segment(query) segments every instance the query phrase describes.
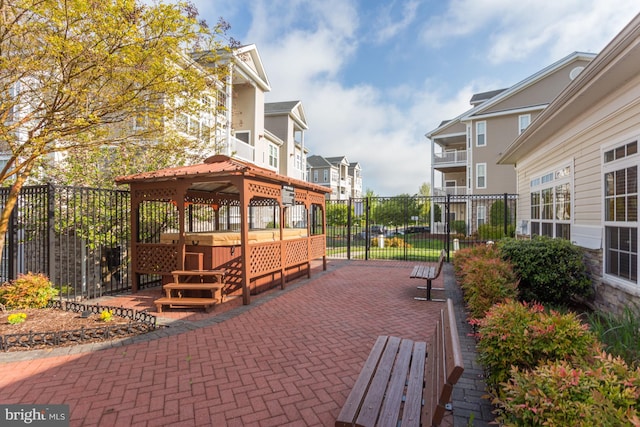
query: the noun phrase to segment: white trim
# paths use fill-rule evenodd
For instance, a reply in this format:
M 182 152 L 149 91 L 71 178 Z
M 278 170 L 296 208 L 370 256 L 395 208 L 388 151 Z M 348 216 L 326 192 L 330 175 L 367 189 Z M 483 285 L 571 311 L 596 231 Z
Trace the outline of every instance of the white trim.
M 531 123 L 531 114 L 521 114 L 519 115 L 518 116 L 518 124 L 517 122 L 518 130 L 518 134 L 521 134 Z M 522 127 L 522 119 L 527 117 L 528 121 L 526 125 L 527 126 Z
M 544 110 L 549 104 L 543 104 L 538 106 L 530 107 L 526 107 L 508 110 L 504 110 L 482 114 L 465 117 L 465 118 L 460 121 L 465 122 L 475 120 L 484 120 L 488 118 L 500 117 L 503 116 L 540 111 Z

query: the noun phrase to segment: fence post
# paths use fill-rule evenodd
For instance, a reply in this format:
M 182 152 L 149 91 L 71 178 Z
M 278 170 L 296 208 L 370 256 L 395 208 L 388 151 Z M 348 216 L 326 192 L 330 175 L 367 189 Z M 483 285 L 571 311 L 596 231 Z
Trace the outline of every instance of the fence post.
M 449 262 L 450 260 L 450 239 L 451 235 L 450 218 L 450 203 L 451 195 L 447 194 L 445 209 L 445 215 L 446 221 L 445 225 L 446 229 L 446 236 L 445 247 L 447 255 L 446 261 Z
M 351 258 L 351 247 L 352 225 L 352 199 L 351 196 L 348 200 L 347 208 L 348 206 L 347 219 L 347 259 L 350 260 Z
M 369 256 L 370 244 L 370 239 L 369 232 L 370 226 L 369 224 L 370 198 L 368 195 L 365 199 L 365 260 L 368 260 Z
M 16 235 L 18 226 L 17 221 L 17 212 L 19 208 L 22 191 L 17 195 L 18 199 L 10 215 L 7 232 L 7 244 L 5 247 L 7 254 L 7 280 L 11 280 L 16 279 L 17 271 L 17 260 Z M 7 203 L 10 192 L 7 192 L 7 198 L 4 202 Z
M 505 191 L 504 196 L 504 236 L 508 238 L 508 223 L 509 219 L 508 208 L 508 195 Z
M 46 237 L 45 235 L 47 252 L 46 261 L 46 265 L 45 267 L 47 276 L 53 281 L 55 272 L 55 197 L 56 188 L 51 183 L 47 183 L 47 216 Z

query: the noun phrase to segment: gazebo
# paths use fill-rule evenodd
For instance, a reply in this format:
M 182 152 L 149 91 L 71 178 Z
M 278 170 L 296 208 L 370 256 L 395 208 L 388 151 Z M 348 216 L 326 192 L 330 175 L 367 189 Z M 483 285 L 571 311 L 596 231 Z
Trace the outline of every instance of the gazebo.
M 132 292 L 137 292 L 142 284 L 155 281 L 169 282 L 173 270 L 204 270 L 225 269 L 225 285 L 222 295 L 242 294 L 244 305 L 250 304 L 251 294 L 263 287 L 284 286 L 287 280 L 305 274 L 310 278 L 311 260 L 322 258 L 323 267 L 326 271 L 326 250 L 325 195 L 331 190 L 325 187 L 280 175 L 270 170 L 222 155 L 216 155 L 207 159 L 201 164 L 159 170 L 116 178 L 116 184 L 129 184 L 131 192 L 131 240 Z

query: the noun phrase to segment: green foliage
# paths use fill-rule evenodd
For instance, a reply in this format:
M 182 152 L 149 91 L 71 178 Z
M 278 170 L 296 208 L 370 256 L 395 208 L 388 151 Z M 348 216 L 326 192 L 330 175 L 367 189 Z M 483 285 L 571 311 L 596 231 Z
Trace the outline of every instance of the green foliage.
M 451 221 L 451 232 L 456 234 L 460 234 L 461 235 L 466 236 L 467 228 L 466 230 L 466 225 L 465 221 L 461 220 Z
M 326 203 L 326 220 L 328 226 L 346 226 L 348 223 L 348 217 L 349 205 L 342 203 L 335 203 Z M 352 209 L 352 217 L 353 215 L 353 207 Z
M 606 351 L 611 354 L 623 358 L 629 366 L 637 367 L 640 366 L 640 310 L 626 307 L 620 316 L 609 313 L 596 312 L 588 314 L 587 320 L 592 330 L 603 344 Z
M 508 380 L 512 365 L 521 369 L 533 369 L 543 361 L 550 361 L 574 358 L 578 360 L 590 355 L 598 345 L 594 335 L 585 324 L 581 323 L 577 316 L 573 313 L 560 314 L 552 310 L 547 312 L 542 305 L 525 303 L 510 300 L 495 305 L 487 312 L 485 317 L 473 322 L 478 328 L 478 338 L 479 360 L 488 371 L 487 384 L 490 389 L 497 391 L 500 384 Z
M 12 313 L 14 314 L 10 314 L 7 318 L 8 323 L 11 324 L 16 324 L 23 323 L 27 318 L 27 314 L 25 313 Z
M 403 226 L 411 216 L 420 216 L 421 208 L 419 201 L 416 197 L 405 194 L 389 198 L 380 198 L 374 203 L 370 219 L 372 223 L 382 224 L 386 226 Z
M 58 290 L 53 287 L 53 285 L 45 275 L 41 274 L 27 273 L 10 282 L 3 284 L 0 288 L 0 303 L 9 308 L 15 309 L 32 308 L 42 308 L 46 307 L 47 303 L 58 294 Z
M 499 246 L 505 260 L 509 260 L 513 264 L 514 270 L 520 279 L 519 290 L 521 299 L 528 301 L 537 301 L 554 305 L 566 304 L 573 296 L 584 297 L 590 297 L 593 292 L 584 261 L 582 249 L 563 239 L 553 239 L 546 237 L 537 237 L 530 240 L 503 239 L 499 242 Z
M 391 238 L 385 238 L 385 247 L 404 248 L 410 248 L 413 246 L 410 244 L 406 243 L 404 239 L 398 237 L 395 237 Z M 377 245 L 377 240 L 376 243 Z
M 510 221 L 510 214 L 508 206 L 505 206 L 504 200 L 495 200 L 491 205 L 489 212 L 490 226 L 503 226 L 505 221 L 505 208 L 506 208 L 507 221 Z
M 496 256 L 492 258 L 481 257 L 469 258 L 461 268 L 461 277 L 460 284 L 464 294 L 464 298 L 470 314 L 471 318 L 482 318 L 489 309 L 495 304 L 509 299 L 513 299 L 517 297 L 517 278 L 509 263 L 499 258 L 496 252 Z
M 494 240 L 494 241 L 502 239 L 506 237 L 515 237 L 515 226 L 511 225 L 507 225 L 507 233 L 505 236 L 504 225 L 497 225 L 483 224 L 478 227 L 477 233 L 480 240 Z
M 596 356 L 587 366 L 575 366 L 566 361 L 556 361 L 541 365 L 529 371 L 515 368 L 510 372 L 511 378 L 503 387 L 504 397 L 493 401 L 504 411 L 497 419 L 506 426 L 636 426 L 640 425 L 638 414 L 640 407 L 640 369 L 630 370 L 623 360 L 604 353 Z
M 453 262 L 454 272 L 458 280 L 462 281 L 464 278 L 464 270 L 465 264 L 469 262 L 472 259 L 492 259 L 500 257 L 500 253 L 495 245 L 487 245 L 481 244 L 460 249 L 454 253 Z

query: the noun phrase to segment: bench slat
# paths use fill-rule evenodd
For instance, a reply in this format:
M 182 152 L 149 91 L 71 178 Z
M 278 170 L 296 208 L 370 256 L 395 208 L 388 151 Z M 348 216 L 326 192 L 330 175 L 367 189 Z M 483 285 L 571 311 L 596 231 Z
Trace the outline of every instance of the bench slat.
M 388 336 L 379 336 L 374 345 L 342 409 L 336 421 L 336 427 L 344 427 L 351 426 L 356 415 L 360 409 L 360 405 L 363 397 L 369 387 L 372 375 L 376 368 L 386 344 Z
M 388 386 L 383 405 L 378 420 L 378 425 L 392 425 L 397 424 L 402 400 L 409 370 L 411 365 L 414 342 L 403 338 L 400 347 Z
M 375 373 L 370 385 L 369 390 L 364 400 L 356 421 L 356 425 L 367 426 L 373 426 L 378 416 L 380 407 L 383 399 L 385 390 L 391 374 L 391 370 L 401 341 L 399 337 L 389 337 L 387 341 L 387 345 L 380 359 L 380 363 Z
M 456 322 L 454 309 L 452 301 L 448 299 L 446 307 L 444 311 L 445 321 L 443 322 L 444 326 L 445 347 L 446 361 L 447 383 L 454 384 L 458 381 L 464 371 L 463 364 L 463 359 L 460 344 L 458 339 L 452 339 L 452 337 L 458 337 L 458 332 Z
M 403 410 L 401 427 L 414 427 L 420 425 L 421 417 L 424 383 L 425 368 L 426 346 L 426 342 L 415 342 L 412 356 L 405 403 Z

